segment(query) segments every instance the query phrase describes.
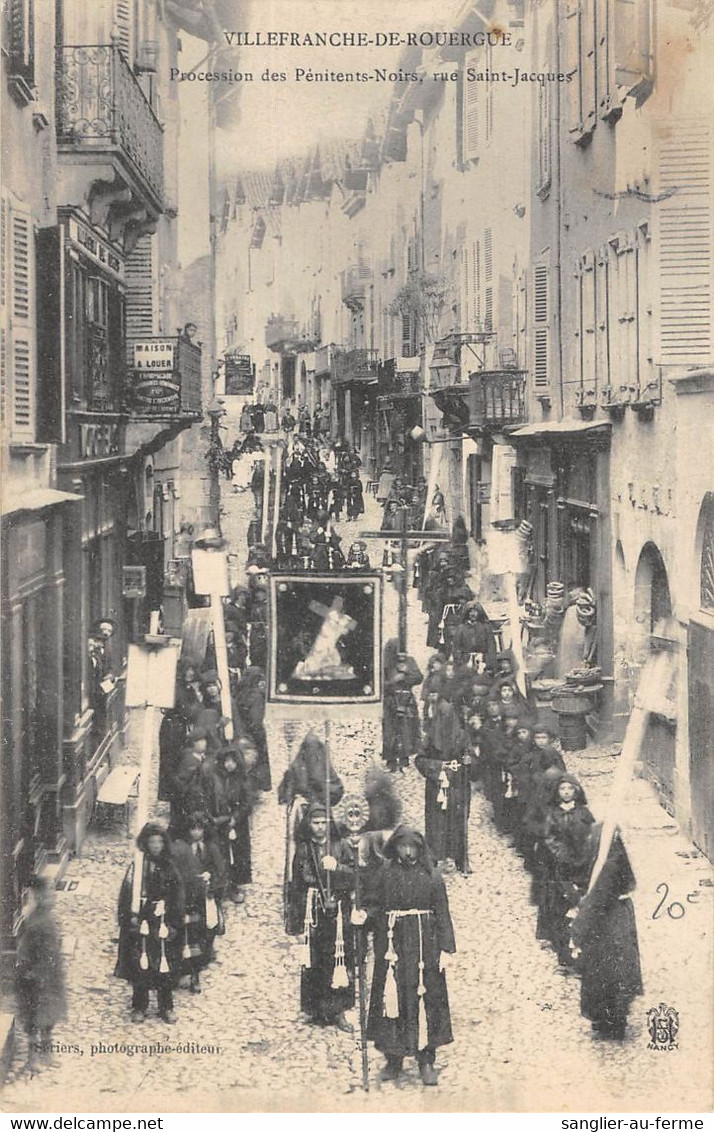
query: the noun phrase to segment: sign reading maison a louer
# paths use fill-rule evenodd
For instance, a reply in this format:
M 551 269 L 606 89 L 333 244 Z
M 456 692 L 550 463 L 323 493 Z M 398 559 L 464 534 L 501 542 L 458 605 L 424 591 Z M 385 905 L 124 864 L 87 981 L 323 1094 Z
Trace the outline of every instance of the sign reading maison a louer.
M 141 413 L 154 414 L 177 413 L 180 408 L 180 378 L 176 372 L 176 345 L 174 340 L 156 338 L 133 342 L 133 378 L 134 410 Z
M 143 372 L 173 371 L 175 367 L 175 342 L 169 339 L 151 339 L 143 341 L 134 341 L 133 346 L 133 370 Z

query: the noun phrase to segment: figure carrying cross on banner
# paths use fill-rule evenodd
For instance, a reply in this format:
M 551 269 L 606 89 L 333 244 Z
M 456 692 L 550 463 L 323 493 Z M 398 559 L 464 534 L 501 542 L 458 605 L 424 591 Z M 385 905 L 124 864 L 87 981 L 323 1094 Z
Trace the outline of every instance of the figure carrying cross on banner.
M 357 622 L 343 611 L 344 601 L 342 597 L 336 596 L 330 608 L 316 601 L 310 602 L 309 609 L 323 618 L 323 624 L 308 656 L 296 665 L 293 675 L 294 679 L 327 680 L 346 680 L 356 678 L 353 667 L 344 663 L 337 646 L 342 637 L 357 628 Z

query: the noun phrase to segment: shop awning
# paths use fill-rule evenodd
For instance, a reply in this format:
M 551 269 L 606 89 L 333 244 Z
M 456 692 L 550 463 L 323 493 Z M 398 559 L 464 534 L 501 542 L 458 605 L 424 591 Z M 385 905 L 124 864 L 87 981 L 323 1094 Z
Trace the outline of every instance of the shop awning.
M 39 488 L 19 495 L 4 494 L 1 501 L 0 512 L 3 516 L 19 512 L 36 511 L 66 503 L 82 501 L 83 495 L 47 488 Z
M 553 437 L 565 437 L 586 434 L 593 436 L 608 436 L 611 431 L 611 421 L 580 421 L 566 420 L 528 424 L 509 433 L 509 440 L 524 438 Z

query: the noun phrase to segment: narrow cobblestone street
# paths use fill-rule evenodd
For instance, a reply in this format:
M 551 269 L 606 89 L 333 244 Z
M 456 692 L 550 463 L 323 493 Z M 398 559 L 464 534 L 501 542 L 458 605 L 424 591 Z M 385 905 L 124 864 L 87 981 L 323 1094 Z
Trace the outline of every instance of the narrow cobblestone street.
M 274 791 L 258 805 L 253 824 L 254 882 L 243 907 L 228 906 L 227 934 L 218 942 L 218 960 L 206 970 L 201 998 L 178 992 L 176 1026 L 168 1027 L 152 1013 L 141 1028 L 130 1023 L 127 986 L 112 976 L 116 952 L 116 898 L 132 845 L 120 825 L 94 829 L 66 877 L 79 886 L 56 896 L 67 952 L 70 1012 L 68 1021 L 55 1031 L 55 1064 L 33 1079 L 23 1075 L 24 1039 L 20 1036 L 4 1095 L 4 1106 L 16 1111 L 81 1109 L 84 1102 L 109 1110 L 235 1109 L 348 1109 L 607 1110 L 691 1110 L 706 1105 L 712 1064 L 704 988 L 711 984 L 712 879 L 706 860 L 689 846 L 642 782 L 636 782 L 624 832 L 638 881 L 636 904 L 646 992 L 632 1010 L 626 1043 L 596 1042 L 578 1008 L 578 979 L 557 974 L 555 955 L 536 942 L 528 876 L 507 842 L 494 828 L 482 795 L 475 793 L 470 826 L 472 875 L 446 877 L 458 949 L 449 980 L 455 1042 L 439 1052 L 440 1088 L 424 1092 L 413 1062 L 398 1085 L 377 1083 L 381 1057 L 370 1048 L 370 1094 L 361 1093 L 359 1052 L 351 1035 L 304 1025 L 299 1018 L 299 968 L 295 943 L 283 934 L 281 895 L 285 816 Z M 347 790 L 361 791 L 366 769 L 380 758 L 380 720 L 376 710 L 371 717 L 332 719 L 331 754 Z M 321 721 L 268 710 L 267 722 L 274 788 L 309 726 Z M 596 816 L 602 816 L 614 761 L 611 749 L 592 747 L 567 760 L 581 778 Z M 681 1013 L 680 1050 L 668 1053 L 647 1050 L 646 1010 L 664 1001 Z M 238 562 L 243 561 L 251 495 L 224 493 L 225 529 Z M 398 783 L 406 820 L 422 826 L 424 781 L 411 766 Z M 425 661 L 424 620 L 416 605 L 409 613 L 410 646 L 420 665 Z M 137 762 L 142 725 L 141 713 L 134 710 L 123 759 Z M 385 598 L 385 639 L 394 633 L 396 600 L 389 584 Z M 678 920 L 665 909 L 674 899 L 684 911 Z M 663 894 L 662 883 L 669 885 L 660 914 L 653 918 Z M 370 501 L 364 527 L 376 522 Z M 154 1043 L 151 1055 L 131 1048 Z M 162 803 L 153 814 L 167 816 Z

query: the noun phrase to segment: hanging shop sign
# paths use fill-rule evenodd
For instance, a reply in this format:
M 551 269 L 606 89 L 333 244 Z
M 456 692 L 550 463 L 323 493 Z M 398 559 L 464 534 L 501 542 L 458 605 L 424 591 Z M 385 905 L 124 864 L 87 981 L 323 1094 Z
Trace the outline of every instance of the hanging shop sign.
M 72 216 L 67 219 L 67 232 L 70 244 L 85 257 L 119 280 L 123 280 L 124 274 L 124 265 L 122 260 L 115 250 L 86 224 Z
M 135 372 L 173 372 L 175 367 L 176 340 L 153 338 L 141 341 L 133 341 L 133 368 Z
M 146 595 L 146 565 L 124 565 L 122 568 L 122 596 L 129 599 L 143 599 Z
M 343 574 L 311 575 L 305 574 L 285 575 L 271 575 L 269 630 L 270 635 L 268 696 L 271 701 L 299 704 L 376 702 L 381 699 L 381 574 L 362 574 L 358 577 L 347 577 Z
M 133 398 L 133 411 L 139 414 L 167 416 L 179 414 L 180 409 L 180 394 L 181 390 L 179 377 L 170 373 L 147 373 L 134 371 Z
M 239 395 L 243 396 L 252 394 L 254 385 L 254 368 L 251 356 L 247 355 L 231 355 L 225 357 L 225 395 Z

